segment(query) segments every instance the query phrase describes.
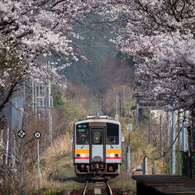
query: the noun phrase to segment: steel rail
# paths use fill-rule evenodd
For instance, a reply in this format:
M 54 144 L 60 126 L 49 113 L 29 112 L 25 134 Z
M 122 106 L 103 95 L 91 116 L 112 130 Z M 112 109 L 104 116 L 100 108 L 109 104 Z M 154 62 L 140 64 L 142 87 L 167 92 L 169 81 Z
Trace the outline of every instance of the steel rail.
M 86 195 L 87 187 L 88 189 L 88 183 L 90 182 L 87 181 L 83 192 L 82 195 Z
M 112 190 L 108 183 L 108 181 L 106 181 L 106 184 L 108 188 L 110 195 L 113 195 Z

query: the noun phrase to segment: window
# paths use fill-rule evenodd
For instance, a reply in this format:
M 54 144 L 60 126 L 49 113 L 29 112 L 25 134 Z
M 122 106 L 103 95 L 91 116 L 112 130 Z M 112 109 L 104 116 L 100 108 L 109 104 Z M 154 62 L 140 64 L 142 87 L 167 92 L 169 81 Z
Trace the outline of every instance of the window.
M 119 125 L 115 124 L 107 123 L 107 144 L 119 144 Z
M 92 144 L 102 144 L 102 131 L 96 130 L 94 130 L 92 134 Z
M 81 125 L 77 125 L 76 130 L 76 136 L 77 144 L 85 145 L 89 145 L 89 131 L 88 126 L 87 124 L 83 124 Z

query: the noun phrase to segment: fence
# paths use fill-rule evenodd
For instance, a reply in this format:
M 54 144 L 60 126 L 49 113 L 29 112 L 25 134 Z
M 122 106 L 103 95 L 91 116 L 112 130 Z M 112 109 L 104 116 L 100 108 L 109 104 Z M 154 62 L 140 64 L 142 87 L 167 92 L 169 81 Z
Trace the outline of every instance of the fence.
M 152 156 L 153 166 L 152 173 L 155 174 L 155 153 L 158 153 L 163 154 L 163 159 L 165 166 L 163 172 L 166 174 L 171 174 L 172 170 L 171 172 L 172 165 L 171 167 L 171 156 L 172 152 L 176 152 L 176 164 L 175 168 L 176 170 L 176 174 L 179 175 L 189 177 L 189 162 L 188 153 L 186 150 L 185 152 L 181 151 L 161 150 L 157 150 L 153 151 L 153 158 Z M 192 154 L 192 178 L 195 178 L 195 151 L 193 151 Z
M 183 176 L 189 177 L 189 162 L 188 153 L 186 150 L 185 152 L 181 151 L 177 151 L 177 174 Z M 192 178 L 195 178 L 195 151 L 192 151 Z

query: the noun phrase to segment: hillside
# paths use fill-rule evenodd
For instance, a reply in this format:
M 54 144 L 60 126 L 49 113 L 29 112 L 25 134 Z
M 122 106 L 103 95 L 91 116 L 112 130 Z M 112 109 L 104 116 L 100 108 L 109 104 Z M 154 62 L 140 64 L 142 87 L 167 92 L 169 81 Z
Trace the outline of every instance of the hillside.
M 105 62 L 108 59 L 116 56 L 118 51 L 117 50 L 115 45 L 111 43 L 106 39 L 102 39 L 101 35 L 96 32 L 90 30 L 86 28 L 80 28 L 79 26 L 75 26 L 76 30 L 80 35 L 84 37 L 84 39 L 82 40 L 74 40 L 80 47 L 83 50 L 84 54 L 91 62 L 90 64 L 85 63 L 81 61 L 72 61 L 72 65 L 64 69 L 61 73 L 65 75 L 68 79 L 75 83 L 82 83 L 86 85 L 88 85 L 90 80 L 93 76 L 95 70 L 99 67 L 101 63 Z M 107 30 L 104 35 L 107 34 L 110 36 L 110 32 Z

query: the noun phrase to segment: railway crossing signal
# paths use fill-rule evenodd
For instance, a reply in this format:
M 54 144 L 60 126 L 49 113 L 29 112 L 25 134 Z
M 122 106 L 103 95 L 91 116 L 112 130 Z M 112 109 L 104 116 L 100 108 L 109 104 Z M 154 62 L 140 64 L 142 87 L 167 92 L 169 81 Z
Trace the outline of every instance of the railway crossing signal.
M 34 137 L 37 139 L 39 139 L 41 137 L 41 133 L 38 131 L 34 133 Z
M 24 130 L 19 130 L 17 133 L 18 137 L 22 139 L 23 138 L 24 138 L 26 134 Z

